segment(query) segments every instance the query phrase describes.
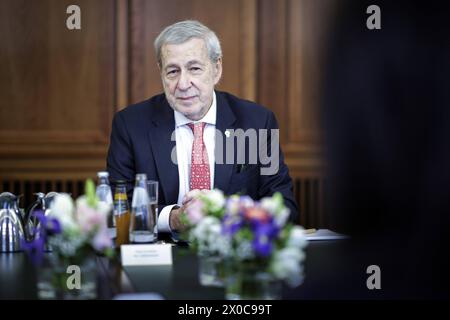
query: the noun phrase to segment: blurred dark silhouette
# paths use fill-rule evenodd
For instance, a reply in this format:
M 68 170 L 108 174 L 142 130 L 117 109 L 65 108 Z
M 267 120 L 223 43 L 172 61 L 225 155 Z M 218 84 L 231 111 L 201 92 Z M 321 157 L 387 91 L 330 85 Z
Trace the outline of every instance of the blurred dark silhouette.
M 354 242 L 351 257 L 364 275 L 366 265 L 375 264 L 381 267 L 382 287 L 376 298 L 449 298 L 450 270 L 449 258 L 450 212 L 450 38 L 448 5 L 443 1 L 349 1 L 341 4 L 331 36 L 324 82 L 324 96 L 322 114 L 326 140 L 330 182 L 328 192 L 330 218 L 336 230 L 352 235 Z M 366 8 L 373 3 L 381 8 L 381 30 L 369 30 L 366 26 Z M 371 297 L 372 293 L 364 290 L 360 298 Z

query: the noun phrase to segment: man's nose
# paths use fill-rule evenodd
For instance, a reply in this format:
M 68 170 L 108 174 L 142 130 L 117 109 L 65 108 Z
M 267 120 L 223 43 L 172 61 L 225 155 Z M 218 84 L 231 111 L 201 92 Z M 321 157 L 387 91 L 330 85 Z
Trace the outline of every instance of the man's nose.
M 178 89 L 184 91 L 189 89 L 191 85 L 191 79 L 189 75 L 185 72 L 181 72 L 180 77 L 178 83 Z

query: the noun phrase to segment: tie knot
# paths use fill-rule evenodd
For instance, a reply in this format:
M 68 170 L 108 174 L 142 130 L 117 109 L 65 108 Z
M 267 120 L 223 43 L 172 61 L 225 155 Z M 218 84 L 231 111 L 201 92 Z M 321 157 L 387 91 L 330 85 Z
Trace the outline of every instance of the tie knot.
M 206 124 L 205 122 L 199 122 L 195 123 L 188 123 L 189 128 L 190 127 L 194 134 L 199 131 L 201 132 L 199 133 L 203 133 L 204 128 Z

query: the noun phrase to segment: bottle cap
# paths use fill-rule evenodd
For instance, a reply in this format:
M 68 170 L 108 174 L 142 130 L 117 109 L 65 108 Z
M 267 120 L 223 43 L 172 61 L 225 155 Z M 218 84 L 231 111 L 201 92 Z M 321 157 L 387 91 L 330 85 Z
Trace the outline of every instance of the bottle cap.
M 136 180 L 148 179 L 147 178 L 147 177 L 146 173 L 139 173 L 137 174 L 136 175 Z
M 109 173 L 106 171 L 99 171 L 97 174 L 98 177 L 101 178 L 105 178 L 109 177 Z

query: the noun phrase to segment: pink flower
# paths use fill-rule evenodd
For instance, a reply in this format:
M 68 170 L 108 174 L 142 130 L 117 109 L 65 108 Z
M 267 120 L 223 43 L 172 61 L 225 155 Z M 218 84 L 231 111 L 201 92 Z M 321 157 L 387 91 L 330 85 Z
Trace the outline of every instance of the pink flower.
M 111 240 L 109 236 L 107 228 L 101 228 L 96 234 L 92 241 L 92 245 L 96 251 L 102 251 L 111 246 Z
M 76 202 L 76 218 L 81 229 L 82 233 L 87 234 L 94 232 L 101 229 L 106 228 L 106 217 L 108 209 L 101 203 L 99 203 L 97 208 L 93 208 L 89 206 L 87 202 L 85 197 L 80 197 Z
M 186 211 L 187 217 L 190 223 L 190 224 L 195 225 L 203 219 L 204 215 L 203 211 L 204 207 L 204 205 L 202 201 L 198 199 L 195 199 L 191 201 L 191 202 L 188 206 L 185 211 Z

